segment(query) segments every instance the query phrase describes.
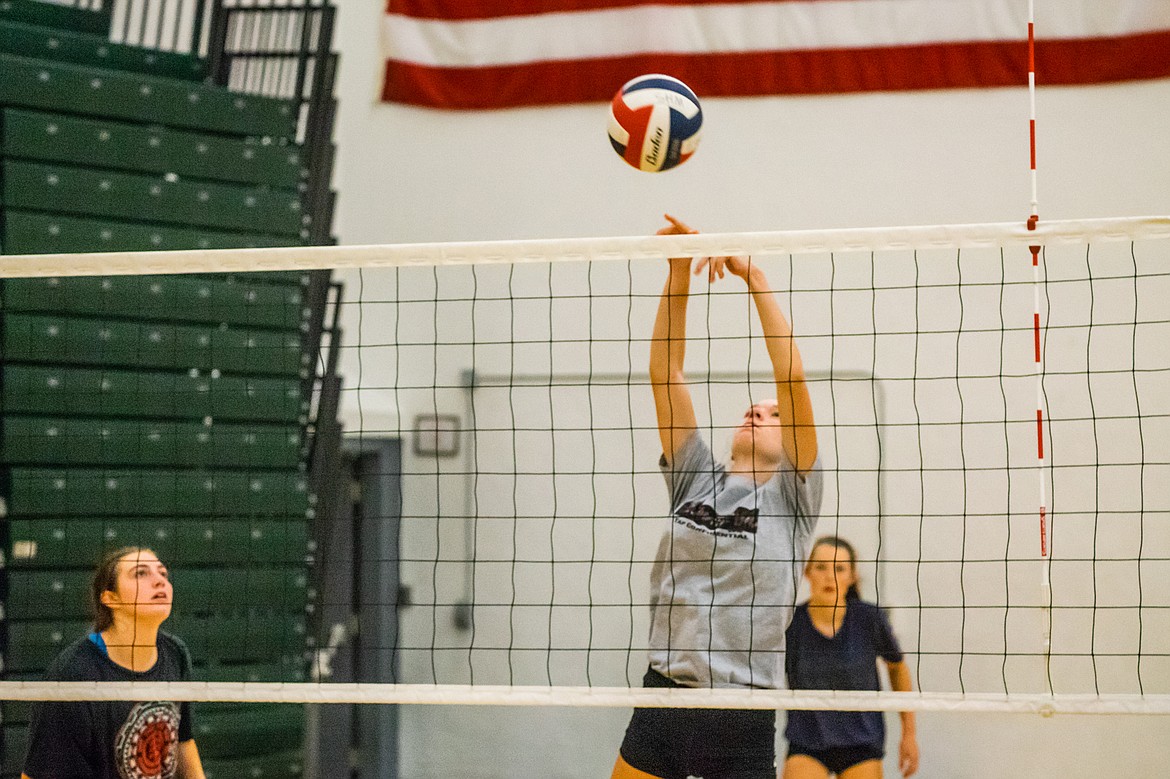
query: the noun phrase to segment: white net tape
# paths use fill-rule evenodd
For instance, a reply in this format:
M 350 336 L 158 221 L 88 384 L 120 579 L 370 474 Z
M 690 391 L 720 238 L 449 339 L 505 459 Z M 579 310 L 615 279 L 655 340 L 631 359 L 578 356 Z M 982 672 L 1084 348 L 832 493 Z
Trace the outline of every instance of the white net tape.
M 169 682 L 165 683 L 94 682 L 0 682 L 0 700 L 157 700 L 268 703 L 476 705 L 558 707 L 656 707 L 738 709 L 799 709 L 869 711 L 945 711 L 1056 714 L 1170 714 L 1170 695 L 1067 695 L 901 692 L 752 690 L 711 688 L 701 689 L 640 689 L 624 687 L 460 685 Z
M 1044 222 L 1031 232 L 1024 224 L 1010 223 L 721 234 L 562 239 L 360 246 L 310 247 L 0 256 L 0 277 L 92 276 L 365 268 L 477 264 L 624 261 L 680 256 L 714 256 L 744 254 L 795 254 L 802 253 L 1069 245 L 1103 241 L 1157 239 L 1170 237 L 1170 216 Z

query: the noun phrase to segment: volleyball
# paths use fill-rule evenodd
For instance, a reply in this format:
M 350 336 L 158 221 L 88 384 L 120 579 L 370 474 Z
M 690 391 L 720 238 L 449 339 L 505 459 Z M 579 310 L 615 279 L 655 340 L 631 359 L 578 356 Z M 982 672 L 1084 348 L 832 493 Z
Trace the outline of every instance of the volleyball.
M 659 74 L 647 74 L 630 80 L 620 88 L 612 100 L 608 133 L 613 149 L 628 163 L 641 171 L 658 172 L 674 168 L 689 159 L 698 144 L 702 123 L 702 112 L 697 96 L 686 84 L 670 76 Z

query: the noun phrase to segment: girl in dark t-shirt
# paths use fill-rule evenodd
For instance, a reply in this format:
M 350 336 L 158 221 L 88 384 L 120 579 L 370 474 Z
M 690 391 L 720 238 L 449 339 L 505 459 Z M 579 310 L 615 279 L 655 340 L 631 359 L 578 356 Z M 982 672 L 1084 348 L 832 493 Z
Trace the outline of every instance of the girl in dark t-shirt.
M 190 704 L 167 701 L 134 702 L 130 701 L 44 701 L 33 705 L 29 735 L 29 751 L 23 767 L 23 779 L 205 779 L 194 737 Z M 165 567 L 151 550 L 128 546 L 108 555 L 96 570 L 91 595 L 95 618 L 94 631 L 70 645 L 53 662 L 45 675 L 49 681 L 181 681 L 191 678 L 191 661 L 184 643 L 159 629 L 171 613 L 173 589 Z
M 880 690 L 877 659 L 885 661 L 894 691 L 912 690 L 910 673 L 887 618 L 875 605 L 860 600 L 857 587 L 856 556 L 851 544 L 833 535 L 816 540 L 804 573 L 810 585 L 810 601 L 797 607 L 787 631 L 786 677 L 791 690 Z M 882 776 L 885 736 L 882 712 L 789 711 L 785 735 L 790 745 L 782 779 L 823 779 L 833 774 L 845 779 L 876 779 Z M 903 712 L 898 766 L 905 777 L 917 771 L 918 753 L 913 712 Z

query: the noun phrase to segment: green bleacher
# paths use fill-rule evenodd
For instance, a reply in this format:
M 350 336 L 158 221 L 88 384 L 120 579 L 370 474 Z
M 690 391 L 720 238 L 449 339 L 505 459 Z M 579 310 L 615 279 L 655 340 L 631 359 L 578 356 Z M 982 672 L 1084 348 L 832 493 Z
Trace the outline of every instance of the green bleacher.
M 137 309 L 141 318 L 296 330 L 305 318 L 304 299 L 299 285 L 290 287 L 215 278 L 194 278 L 186 276 L 124 277 L 94 277 L 12 279 L 5 284 L 0 304 L 5 311 L 101 316 Z
M 223 614 L 219 604 L 238 602 L 240 592 L 247 592 L 256 603 L 264 605 L 264 614 L 277 614 L 287 610 L 295 614 L 302 613 L 308 584 L 305 572 L 294 567 L 265 567 L 181 569 L 172 576 L 176 587 L 176 625 L 195 616 Z M 12 571 L 9 575 L 10 590 L 6 611 L 7 618 L 15 620 L 37 620 L 49 613 L 63 619 L 85 619 L 88 615 L 87 595 L 90 572 L 76 569 L 25 569 Z M 250 613 L 244 621 L 255 616 Z
M 285 100 L 241 95 L 216 86 L 176 79 L 121 72 L 107 68 L 0 54 L 0 71 L 6 75 L 0 82 L 0 103 L 9 106 L 48 111 L 62 111 L 107 119 L 155 124 L 208 132 L 287 139 L 294 137 L 296 117 L 293 105 Z
M 254 471 L 192 469 L 150 469 L 11 467 L 7 470 L 11 481 L 8 499 L 9 517 L 122 516 L 129 515 L 202 518 L 232 516 L 242 513 L 246 516 L 311 516 L 312 497 L 308 492 L 306 478 L 296 470 Z
M 299 332 L 292 332 L 169 323 L 145 320 L 21 314 L 4 311 L 3 350 L 7 361 L 17 362 L 120 367 L 138 367 L 162 370 L 216 370 L 236 373 L 297 376 L 306 366 L 306 354 Z
M 303 177 L 300 148 L 295 146 L 263 143 L 264 139 L 242 138 L 174 129 L 155 125 L 142 125 L 7 108 L 0 115 L 4 130 L 2 153 L 7 158 L 65 163 L 96 168 L 163 174 L 172 173 L 182 179 L 228 181 L 296 192 Z
M 6 254 L 75 253 L 85 251 L 155 251 L 185 249 L 256 248 L 285 245 L 289 242 L 278 236 L 236 233 L 136 222 L 124 222 L 64 215 L 52 212 L 28 212 L 13 209 L 5 211 L 3 240 L 0 244 Z
M 281 752 L 297 747 L 304 724 L 304 708 L 279 704 L 261 704 L 245 712 L 236 707 L 213 704 L 203 704 L 200 708 L 200 717 L 196 734 L 203 756 L 216 760 L 240 759 L 257 752 L 256 745 L 265 743 L 279 746 Z
M 58 414 L 203 420 L 208 417 L 222 421 L 247 421 L 303 424 L 308 410 L 308 399 L 303 396 L 301 378 L 246 375 L 217 375 L 192 369 L 182 373 L 92 368 L 57 365 L 17 364 L 0 366 L 0 408 L 11 414 Z
M 5 54 L 101 67 L 122 71 L 202 82 L 208 75 L 206 62 L 192 55 L 160 51 L 113 43 L 104 35 L 12 21 L 0 16 L 0 53 Z
M 249 779 L 275 779 L 279 777 L 297 777 L 303 773 L 302 753 L 299 748 L 283 753 L 278 753 L 234 759 L 211 759 L 203 762 L 205 773 L 208 779 L 233 779 L 237 777 L 249 777 Z
M 85 8 L 35 0 L 0 0 L 0 20 L 35 25 L 54 30 L 62 30 L 95 35 L 104 37 L 108 35 L 110 27 L 110 18 L 97 11 Z
M 128 545 L 150 546 L 169 565 L 176 586 L 174 613 L 164 626 L 190 646 L 198 678 L 229 681 L 304 681 L 313 590 L 310 574 L 315 552 L 311 530 L 316 501 L 307 477 L 307 437 L 315 350 L 309 273 L 246 274 L 0 279 L 0 526 L 3 530 L 3 679 L 38 679 L 57 652 L 90 629 L 85 599 L 93 565 L 104 551 Z M 297 141 L 298 102 L 245 94 L 211 83 L 209 62 L 191 54 L 150 49 L 110 41 L 110 14 L 38 0 L 0 0 L 0 254 L 248 248 L 308 244 L 305 153 Z M 208 777 L 295 777 L 303 773 L 304 708 L 286 705 L 197 704 L 197 737 Z M 0 713 L 0 779 L 18 775 L 27 739 L 28 704 L 8 702 Z
M 283 516 L 256 518 L 225 517 L 176 522 L 171 518 L 136 517 L 91 519 L 86 517 L 62 517 L 9 520 L 10 569 L 59 569 L 74 565 L 78 558 L 96 559 L 105 547 L 149 546 L 172 566 L 178 569 L 200 566 L 300 566 L 313 552 L 307 526 L 302 517 Z
M 100 217 L 113 220 L 142 220 L 167 224 L 196 225 L 222 231 L 247 232 L 262 224 L 266 232 L 290 237 L 294 243 L 303 227 L 300 198 L 296 193 L 259 187 L 183 180 L 171 174 L 160 176 L 92 169 L 60 164 L 6 159 L 0 171 L 4 186 L 0 196 L 0 203 L 15 210 L 39 212 L 49 211 Z
M 177 422 L 133 419 L 127 420 L 92 418 L 21 416 L 12 415 L 0 431 L 0 458 L 12 465 L 49 462 L 72 466 L 130 466 L 153 465 L 169 467 L 206 468 L 210 467 L 260 469 L 295 468 L 303 456 L 302 432 L 299 427 L 229 423 Z

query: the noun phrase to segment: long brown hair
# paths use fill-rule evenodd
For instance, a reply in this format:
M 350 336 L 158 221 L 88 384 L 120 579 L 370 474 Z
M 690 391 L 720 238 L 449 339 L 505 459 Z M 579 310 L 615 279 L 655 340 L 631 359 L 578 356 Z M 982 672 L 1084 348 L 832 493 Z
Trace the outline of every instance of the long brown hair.
M 117 591 L 118 563 L 128 555 L 154 551 L 144 547 L 127 546 L 109 552 L 101 558 L 93 577 L 90 592 L 90 605 L 94 620 L 94 632 L 101 632 L 113 625 L 113 614 L 110 608 L 102 603 L 101 596 L 104 591 Z
M 856 572 L 856 563 L 857 557 L 856 552 L 852 544 L 839 536 L 831 535 L 827 535 L 816 540 L 812 548 L 813 550 L 822 545 L 829 545 L 834 547 L 839 550 L 843 550 L 849 555 L 849 563 L 854 572 L 854 581 L 849 587 L 846 593 L 846 601 L 853 600 L 860 600 L 860 594 L 857 581 Z

